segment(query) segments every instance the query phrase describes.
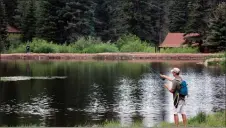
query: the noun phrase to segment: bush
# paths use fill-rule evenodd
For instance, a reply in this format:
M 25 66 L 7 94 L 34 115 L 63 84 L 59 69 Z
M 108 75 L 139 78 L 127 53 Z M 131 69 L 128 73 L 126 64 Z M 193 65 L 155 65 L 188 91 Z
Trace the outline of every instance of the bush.
M 132 42 L 137 42 L 135 41 L 141 42 L 140 38 L 135 35 L 130 34 L 128 35 L 124 35 L 120 38 L 117 40 L 116 45 L 120 50 L 122 46 L 128 44 Z
M 26 46 L 29 45 L 30 47 L 30 52 L 37 53 L 69 53 L 76 52 L 78 51 L 74 48 L 66 45 L 61 45 L 53 44 L 52 42 L 48 42 L 44 40 L 38 39 L 33 39 L 33 41 L 31 42 L 27 42 L 26 44 L 22 44 L 15 48 L 11 47 L 9 50 L 9 53 L 25 53 L 26 51 Z
M 144 41 L 141 41 L 140 38 L 134 35 L 128 34 L 130 35 L 125 35 L 120 38 L 116 43 L 116 46 L 119 48 L 121 52 L 154 52 L 154 48 L 152 47 Z
M 224 70 L 226 71 L 226 50 L 223 57 L 225 59 L 220 63 Z
M 96 53 L 111 52 L 119 52 L 118 48 L 113 44 L 107 43 L 104 44 L 104 43 L 100 44 L 94 44 L 88 47 L 83 50 L 83 53 Z
M 100 44 L 103 42 L 101 40 L 93 37 L 89 37 L 85 38 L 86 37 L 82 37 L 75 42 L 69 45 L 70 46 L 73 48 L 74 48 L 81 52 L 86 48 L 87 48 L 94 44 Z
M 198 48 L 186 47 L 182 48 L 171 48 L 161 49 L 160 52 L 163 53 L 198 53 Z

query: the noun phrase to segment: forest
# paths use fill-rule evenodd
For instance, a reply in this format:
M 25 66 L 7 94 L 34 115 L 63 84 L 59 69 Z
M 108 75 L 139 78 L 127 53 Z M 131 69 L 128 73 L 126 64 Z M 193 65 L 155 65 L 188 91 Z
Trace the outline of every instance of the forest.
M 24 43 L 36 38 L 54 42 L 56 44 L 70 44 L 82 38 L 97 38 L 104 42 L 112 42 L 116 41 L 125 35 L 131 34 L 137 36 L 142 40 L 153 46 L 158 46 L 164 39 L 168 32 L 187 33 L 199 33 L 201 39 L 206 46 L 208 46 L 225 50 L 226 40 L 226 0 L 0 0 L 0 34 L 1 51 L 6 49 L 13 45 L 11 41 L 7 41 L 7 33 L 6 29 L 8 25 L 18 28 L 21 32 L 21 43 Z

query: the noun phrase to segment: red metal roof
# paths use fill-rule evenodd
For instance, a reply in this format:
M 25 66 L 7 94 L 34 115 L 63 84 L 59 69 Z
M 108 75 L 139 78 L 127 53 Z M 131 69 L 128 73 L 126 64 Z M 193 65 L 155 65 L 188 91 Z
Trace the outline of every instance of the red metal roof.
M 165 39 L 164 42 L 158 47 L 181 47 L 181 45 L 185 42 L 184 37 L 184 33 L 168 33 L 168 34 Z
M 183 37 L 185 38 L 192 37 L 196 37 L 201 35 L 198 33 L 190 33 L 188 34 L 187 34 Z
M 8 25 L 7 28 L 7 32 L 10 33 L 19 33 L 21 32 L 17 29 L 13 27 Z

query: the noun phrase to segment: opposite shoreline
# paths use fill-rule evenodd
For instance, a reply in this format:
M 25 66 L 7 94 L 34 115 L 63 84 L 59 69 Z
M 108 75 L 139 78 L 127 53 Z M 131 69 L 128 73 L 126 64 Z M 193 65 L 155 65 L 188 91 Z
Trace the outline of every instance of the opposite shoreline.
M 201 53 L 99 53 L 89 54 L 67 53 L 16 53 L 12 54 L 1 54 L 0 60 L 47 60 L 135 60 L 140 61 L 157 60 L 161 61 L 162 60 L 179 60 L 183 61 L 188 60 L 192 61 L 196 60 L 203 61 L 207 58 L 214 57 L 222 54 L 212 53 L 207 54 Z

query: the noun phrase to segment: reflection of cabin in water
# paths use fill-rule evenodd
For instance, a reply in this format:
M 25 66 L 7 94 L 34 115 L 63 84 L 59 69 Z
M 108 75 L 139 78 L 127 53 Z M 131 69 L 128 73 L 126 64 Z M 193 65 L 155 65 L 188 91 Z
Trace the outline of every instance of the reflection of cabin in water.
M 10 42 L 15 41 L 19 41 L 21 36 L 21 31 L 18 29 L 12 26 L 8 25 L 7 28 L 7 38 Z
M 198 47 L 200 51 L 203 51 L 201 47 L 202 43 L 202 39 L 201 41 L 200 36 L 198 33 L 192 33 L 188 34 L 182 33 L 168 33 L 168 34 L 163 42 L 164 43 L 161 43 L 159 47 L 160 49 L 162 48 L 166 49 L 164 48 L 178 48 L 182 47 L 180 48 L 187 47 Z

